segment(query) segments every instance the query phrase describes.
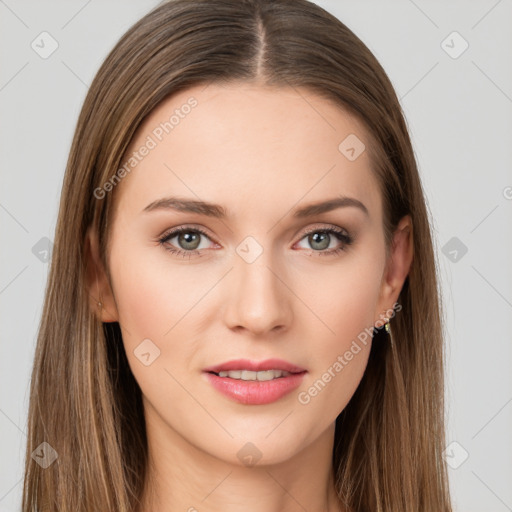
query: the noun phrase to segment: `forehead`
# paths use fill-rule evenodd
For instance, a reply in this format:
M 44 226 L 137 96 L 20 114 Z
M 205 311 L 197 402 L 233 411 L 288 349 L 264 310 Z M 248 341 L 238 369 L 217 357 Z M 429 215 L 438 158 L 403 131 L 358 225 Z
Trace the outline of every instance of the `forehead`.
M 151 202 L 168 195 L 200 199 L 221 204 L 233 212 L 273 210 L 273 215 L 296 204 L 303 204 L 344 195 L 357 198 L 366 205 L 372 217 L 380 217 L 381 201 L 377 183 L 372 171 L 368 148 L 370 140 L 363 124 L 345 109 L 305 88 L 267 86 L 243 83 L 196 85 L 162 101 L 139 126 L 122 162 L 129 171 L 117 187 L 119 208 L 140 211 Z

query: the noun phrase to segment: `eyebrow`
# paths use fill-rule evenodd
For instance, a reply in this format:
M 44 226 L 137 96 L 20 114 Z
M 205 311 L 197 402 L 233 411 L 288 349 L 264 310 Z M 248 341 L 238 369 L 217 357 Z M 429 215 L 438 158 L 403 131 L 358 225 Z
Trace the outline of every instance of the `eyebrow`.
M 160 199 L 154 201 L 145 207 L 143 212 L 149 212 L 157 210 L 172 210 L 189 213 L 193 213 L 221 219 L 227 218 L 228 214 L 226 209 L 220 205 L 198 200 L 186 199 L 175 197 L 168 197 Z M 362 202 L 355 198 L 344 196 L 340 196 L 322 202 L 312 203 L 294 211 L 293 217 L 298 218 L 304 218 L 328 212 L 343 207 L 355 207 L 359 209 L 369 216 L 368 208 Z

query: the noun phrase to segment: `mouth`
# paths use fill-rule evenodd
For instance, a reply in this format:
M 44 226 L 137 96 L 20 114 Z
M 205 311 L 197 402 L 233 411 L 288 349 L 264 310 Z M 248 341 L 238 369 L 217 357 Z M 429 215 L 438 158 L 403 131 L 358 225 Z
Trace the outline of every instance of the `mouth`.
M 262 405 L 277 401 L 299 386 L 307 370 L 282 360 L 273 359 L 260 362 L 245 360 L 230 361 L 203 370 L 208 382 L 218 391 L 232 400 L 247 405 Z
M 289 376 L 293 373 L 282 370 L 276 370 L 272 369 L 272 370 L 259 371 L 241 370 L 213 372 L 207 372 L 220 377 L 224 377 L 237 380 L 250 381 L 268 381 Z

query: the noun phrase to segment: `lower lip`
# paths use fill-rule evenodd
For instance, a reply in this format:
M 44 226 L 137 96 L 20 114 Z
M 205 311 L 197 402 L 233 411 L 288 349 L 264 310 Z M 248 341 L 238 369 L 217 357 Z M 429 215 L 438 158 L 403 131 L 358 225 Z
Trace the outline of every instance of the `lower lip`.
M 303 372 L 267 381 L 247 381 L 225 377 L 220 377 L 216 374 L 206 373 L 206 376 L 213 387 L 226 396 L 239 403 L 251 405 L 259 405 L 271 403 L 278 400 L 295 389 L 299 386 L 306 372 Z

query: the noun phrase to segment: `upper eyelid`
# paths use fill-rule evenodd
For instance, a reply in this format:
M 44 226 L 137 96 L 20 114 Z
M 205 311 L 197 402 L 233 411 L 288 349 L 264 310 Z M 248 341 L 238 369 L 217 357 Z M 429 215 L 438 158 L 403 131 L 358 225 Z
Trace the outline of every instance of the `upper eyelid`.
M 304 235 L 308 234 L 312 232 L 321 231 L 329 231 L 331 230 L 337 232 L 341 230 L 342 231 L 346 233 L 346 235 L 350 235 L 350 233 L 347 229 L 340 226 L 336 226 L 332 224 L 327 224 L 329 225 L 325 225 L 317 227 L 308 228 L 304 231 L 303 232 Z

